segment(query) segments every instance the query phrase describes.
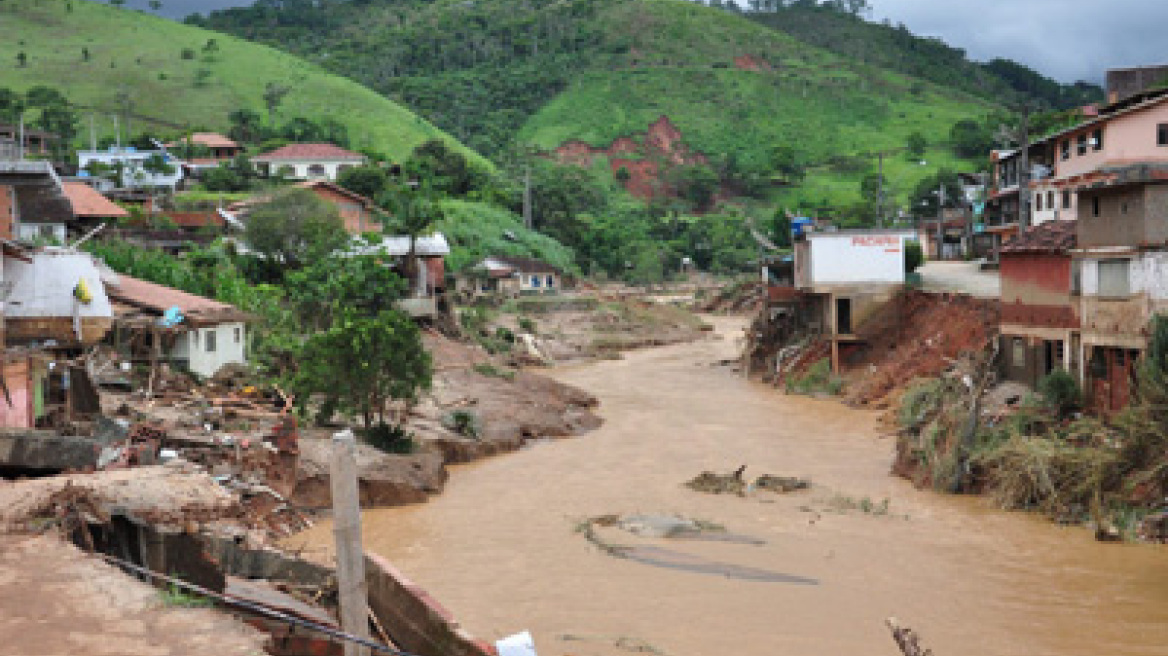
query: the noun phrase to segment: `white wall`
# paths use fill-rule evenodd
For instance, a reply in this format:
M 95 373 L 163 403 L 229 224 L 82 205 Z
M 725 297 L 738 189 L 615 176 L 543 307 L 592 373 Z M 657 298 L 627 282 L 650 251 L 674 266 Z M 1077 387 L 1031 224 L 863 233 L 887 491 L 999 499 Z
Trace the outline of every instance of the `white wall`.
M 3 264 L 4 272 L 3 279 L 11 284 L 5 307 L 6 316 L 17 318 L 50 317 L 112 318 L 112 308 L 96 265 L 90 254 L 49 247 L 31 254 L 32 263 L 13 257 L 5 257 Z M 93 298 L 88 304 L 77 303 L 72 291 L 83 279 Z
M 916 240 L 913 231 L 866 231 L 861 232 L 813 233 L 807 235 L 811 261 L 810 274 L 812 286 L 867 283 L 903 284 L 905 277 L 904 268 L 905 242 Z
M 246 363 L 245 348 L 247 337 L 246 328 L 243 323 L 234 322 L 193 329 L 179 336 L 174 347 L 170 351 L 169 358 L 176 360 L 185 360 L 190 371 L 202 377 L 211 377 L 224 365 L 234 363 Z M 215 351 L 208 351 L 208 333 L 214 333 Z
M 364 163 L 352 160 L 340 161 L 302 160 L 262 161 L 268 168 L 268 175 L 275 176 L 283 167 L 289 167 L 293 170 L 289 177 L 308 180 L 317 179 L 324 179 L 335 181 L 344 167 L 355 167 L 360 166 Z M 324 175 L 318 175 L 310 174 L 309 168 L 314 165 L 324 166 Z

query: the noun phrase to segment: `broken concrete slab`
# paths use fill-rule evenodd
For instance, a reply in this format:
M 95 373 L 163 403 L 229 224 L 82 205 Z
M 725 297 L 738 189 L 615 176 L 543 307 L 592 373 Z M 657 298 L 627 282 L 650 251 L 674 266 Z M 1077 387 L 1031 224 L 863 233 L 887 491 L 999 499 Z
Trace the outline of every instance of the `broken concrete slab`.
M 62 437 L 47 431 L 24 431 L 20 432 L 6 431 L 0 434 L 0 467 L 12 470 L 32 470 L 38 472 L 58 472 L 68 470 L 80 470 L 96 466 L 100 445 L 95 439 L 80 437 Z

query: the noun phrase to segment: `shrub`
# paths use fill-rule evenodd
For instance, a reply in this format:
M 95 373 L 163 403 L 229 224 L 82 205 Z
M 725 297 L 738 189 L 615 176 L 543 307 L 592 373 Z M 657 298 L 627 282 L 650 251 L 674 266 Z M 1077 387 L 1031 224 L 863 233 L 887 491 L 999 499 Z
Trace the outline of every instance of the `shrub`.
M 924 262 L 924 251 L 919 241 L 907 241 L 905 244 L 905 259 L 904 261 L 905 273 L 914 273 Z
M 803 375 L 791 379 L 787 384 L 787 391 L 802 394 L 809 394 L 824 393 L 832 395 L 839 394 L 843 387 L 843 380 L 832 372 L 829 360 L 825 358 L 814 363 Z
M 365 442 L 371 446 L 386 453 L 407 455 L 416 452 L 417 446 L 413 433 L 408 431 L 401 424 L 378 423 L 361 432 Z
M 518 326 L 522 331 L 533 335 L 537 333 L 537 326 L 535 321 L 529 317 L 520 317 L 518 320 Z
M 476 439 L 480 437 L 481 433 L 481 420 L 475 412 L 463 409 L 459 409 L 446 414 L 442 419 L 443 426 L 455 433 L 462 436 Z
M 1059 369 L 1052 372 L 1039 381 L 1038 390 L 1045 401 L 1057 412 L 1060 417 L 1064 417 L 1074 410 L 1078 408 L 1081 402 L 1081 390 L 1074 376 L 1064 370 Z
M 489 363 L 480 363 L 473 366 L 473 370 L 483 376 L 499 378 L 506 380 L 512 380 L 516 377 L 516 372 L 512 370 L 501 369 Z

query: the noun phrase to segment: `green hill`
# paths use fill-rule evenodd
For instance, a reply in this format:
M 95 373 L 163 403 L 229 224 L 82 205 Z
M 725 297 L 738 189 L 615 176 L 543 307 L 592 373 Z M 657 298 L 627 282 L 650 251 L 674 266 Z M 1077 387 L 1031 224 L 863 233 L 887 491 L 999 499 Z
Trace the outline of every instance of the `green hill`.
M 903 148 L 910 134 L 919 133 L 929 145 L 922 158 L 891 157 L 886 172 L 892 197 L 906 197 L 918 180 L 942 166 L 972 169 L 973 164 L 957 161 L 947 143 L 952 125 L 962 119 L 979 118 L 994 110 L 996 105 L 963 90 L 926 81 L 838 55 L 733 13 L 679 0 L 436 0 L 365 0 L 327 3 L 258 3 L 253 7 L 219 11 L 197 23 L 286 48 L 339 73 L 361 81 L 421 113 L 479 151 L 500 156 L 529 143 L 546 152 L 574 139 L 601 149 L 623 136 L 641 140 L 651 122 L 667 115 L 688 150 L 706 161 L 731 191 L 741 190 L 750 179 L 771 181 L 775 147 L 790 147 L 802 162 L 832 164 L 813 168 L 800 187 L 753 193 L 786 203 L 843 204 L 859 198 L 859 181 L 876 166 L 873 152 Z
M 453 142 L 442 130 L 376 92 L 287 53 L 214 32 L 133 11 L 82 0 L 6 0 L 0 3 L 0 23 L 7 36 L 0 41 L 0 86 L 21 92 L 40 84 L 58 89 L 77 107 L 82 135 L 87 134 L 91 112 L 99 135 L 113 134 L 111 114 L 129 118 L 134 135 L 145 130 L 174 134 L 183 126 L 226 130 L 230 111 L 249 109 L 268 117 L 263 95 L 268 83 L 289 88 L 274 116 L 279 123 L 300 117 L 319 122 L 330 118 L 346 127 L 352 148 L 370 148 L 403 160 L 416 145 L 436 136 Z

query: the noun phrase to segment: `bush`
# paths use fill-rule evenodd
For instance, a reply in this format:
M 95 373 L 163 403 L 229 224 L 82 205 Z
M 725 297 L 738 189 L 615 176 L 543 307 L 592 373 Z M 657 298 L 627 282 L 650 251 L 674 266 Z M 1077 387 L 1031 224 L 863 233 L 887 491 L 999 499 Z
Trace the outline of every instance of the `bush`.
M 480 363 L 473 366 L 473 370 L 483 376 L 499 378 L 506 380 L 512 380 L 516 377 L 516 372 L 512 370 L 501 369 L 489 363 Z
M 914 272 L 923 264 L 925 259 L 923 249 L 919 241 L 907 241 L 905 244 L 905 258 L 904 262 L 905 272 L 910 274 Z
M 1038 391 L 1046 402 L 1057 412 L 1060 417 L 1064 417 L 1081 405 L 1081 390 L 1074 376 L 1064 370 L 1059 369 L 1054 371 L 1040 380 L 1038 386 Z
M 816 362 L 801 376 L 791 379 L 787 384 L 787 391 L 802 394 L 811 394 L 824 393 L 837 396 L 843 389 L 843 380 L 832 372 L 829 360 L 825 358 Z
M 413 433 L 408 431 L 400 424 L 379 423 L 360 432 L 366 443 L 386 453 L 406 455 L 416 452 L 417 446 Z
M 479 438 L 481 434 L 481 421 L 477 414 L 472 411 L 463 409 L 459 409 L 446 414 L 442 419 L 442 423 L 444 427 L 459 435 L 475 439 Z
M 529 317 L 520 317 L 518 320 L 518 326 L 522 331 L 533 335 L 537 333 L 537 326 L 535 321 Z

